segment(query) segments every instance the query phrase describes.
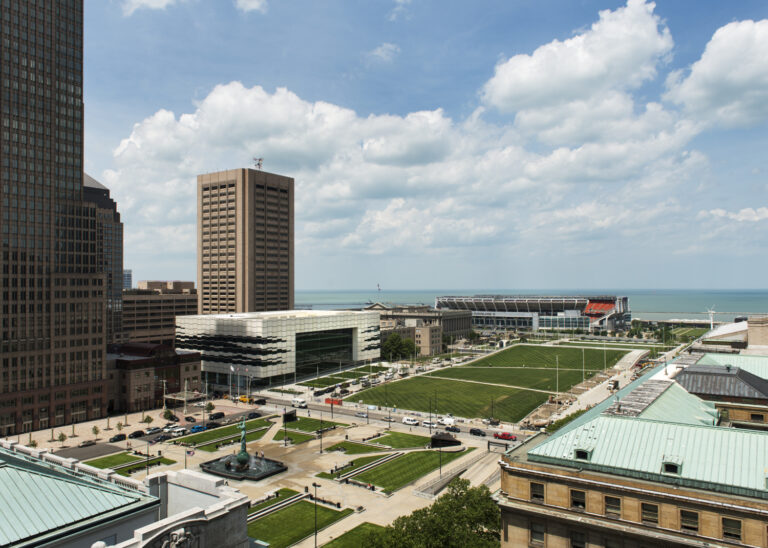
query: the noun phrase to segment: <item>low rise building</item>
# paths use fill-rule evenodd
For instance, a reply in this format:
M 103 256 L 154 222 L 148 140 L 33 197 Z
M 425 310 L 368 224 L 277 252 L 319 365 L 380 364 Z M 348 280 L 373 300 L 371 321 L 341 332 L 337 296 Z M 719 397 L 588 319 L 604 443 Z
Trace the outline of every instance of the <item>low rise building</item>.
M 659 366 L 553 434 L 539 434 L 504 454 L 501 461 L 501 491 L 497 498 L 501 510 L 502 546 L 561 547 L 585 548 L 590 547 L 768 546 L 768 497 L 765 456 L 768 452 L 768 432 L 736 429 L 721 426 L 715 406 L 688 392 L 672 379 L 678 368 L 673 367 Z
M 94 468 L 71 458 L 60 457 L 44 449 L 29 448 L 12 441 L 0 440 L 0 484 L 9 487 L 0 498 L 0 543 L 4 546 L 58 548 L 126 548 L 178 546 L 194 546 L 198 548 L 246 548 L 249 544 L 246 519 L 249 501 L 247 496 L 226 485 L 225 480 L 188 470 L 162 472 L 149 475 L 143 482 L 124 477 L 111 470 Z
M 406 325 L 397 325 L 397 320 L 382 321 L 381 335 L 382 345 L 390 335 L 397 333 L 403 339 L 407 338 L 413 340 L 418 351 L 418 356 L 431 356 L 439 354 L 443 352 L 442 329 L 440 325 L 424 325 L 415 320 L 410 320 L 406 321 Z M 387 325 L 392 325 L 392 327 L 384 327 Z
M 293 310 L 289 311 L 187 316 L 177 318 L 176 348 L 201 352 L 203 381 L 218 389 L 246 391 L 253 387 L 263 384 L 290 382 L 330 369 L 364 363 L 380 358 L 379 312 L 346 311 Z
M 124 341 L 174 345 L 176 317 L 197 314 L 198 301 L 193 282 L 165 281 L 139 281 L 139 289 L 123 291 L 123 319 Z
M 410 326 L 422 325 L 427 326 L 440 326 L 442 334 L 452 338 L 458 338 L 468 335 L 472 328 L 472 313 L 468 310 L 460 310 L 438 309 L 425 305 L 390 306 L 379 303 L 375 303 L 365 308 L 365 310 L 378 311 L 380 315 L 382 329 L 390 329 L 395 327 Z
M 201 354 L 195 351 L 176 350 L 166 345 L 146 343 L 126 343 L 111 346 L 107 354 L 107 368 L 109 384 L 108 397 L 108 412 L 131 412 L 162 407 L 164 395 L 186 391 L 205 391 L 201 381 Z

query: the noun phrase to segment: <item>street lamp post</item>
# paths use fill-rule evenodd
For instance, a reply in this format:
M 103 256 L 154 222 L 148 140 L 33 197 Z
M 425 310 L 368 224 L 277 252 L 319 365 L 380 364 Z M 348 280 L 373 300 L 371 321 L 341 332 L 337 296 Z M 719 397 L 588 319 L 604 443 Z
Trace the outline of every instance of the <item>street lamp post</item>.
M 317 488 L 320 487 L 317 483 L 313 482 L 312 485 L 314 489 L 314 542 L 315 548 L 317 548 Z
M 322 412 L 321 410 L 320 425 L 319 435 L 320 439 L 320 454 L 324 453 L 323 452 L 322 444 L 323 436 L 323 417 Z

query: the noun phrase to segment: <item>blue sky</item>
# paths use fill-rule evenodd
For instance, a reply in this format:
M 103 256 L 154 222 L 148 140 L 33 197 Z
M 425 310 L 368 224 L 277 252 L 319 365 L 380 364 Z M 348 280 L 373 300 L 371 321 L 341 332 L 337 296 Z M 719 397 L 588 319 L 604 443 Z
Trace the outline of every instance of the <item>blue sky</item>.
M 195 275 L 195 176 L 200 173 L 250 165 L 252 156 L 264 156 L 264 169 L 296 178 L 296 285 L 298 289 L 404 288 L 764 288 L 768 218 L 768 55 L 768 4 L 762 1 L 720 2 L 511 1 L 381 0 L 362 2 L 294 0 L 85 0 L 86 170 L 113 190 L 125 222 L 125 267 L 134 269 L 134 279 L 193 279 Z

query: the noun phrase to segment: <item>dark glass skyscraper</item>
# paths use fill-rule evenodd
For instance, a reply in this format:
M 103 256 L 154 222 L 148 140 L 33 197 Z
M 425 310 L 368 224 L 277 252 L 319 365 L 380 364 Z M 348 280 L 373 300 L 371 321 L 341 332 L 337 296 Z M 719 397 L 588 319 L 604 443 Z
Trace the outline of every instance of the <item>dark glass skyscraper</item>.
M 100 417 L 105 413 L 105 308 L 105 271 L 99 260 L 96 205 L 83 200 L 83 0 L 0 0 L 2 23 L 0 38 L 0 395 L 0 436 Z

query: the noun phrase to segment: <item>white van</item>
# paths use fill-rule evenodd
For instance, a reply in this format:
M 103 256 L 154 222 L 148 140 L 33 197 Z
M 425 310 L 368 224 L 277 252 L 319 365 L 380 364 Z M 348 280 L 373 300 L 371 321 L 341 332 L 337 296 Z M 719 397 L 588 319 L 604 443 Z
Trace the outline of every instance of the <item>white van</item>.
M 170 435 L 173 437 L 179 437 L 183 436 L 187 434 L 187 429 L 183 427 L 177 427 L 172 430 L 171 429 Z
M 417 419 L 410 417 L 403 417 L 402 422 L 403 424 L 413 426 L 417 426 L 419 425 L 419 421 Z
M 453 426 L 455 423 L 455 419 L 452 417 L 439 417 L 437 421 L 438 424 L 445 426 Z
M 307 403 L 305 398 L 301 397 L 294 397 L 292 400 L 292 405 L 293 407 L 302 408 L 307 408 Z

